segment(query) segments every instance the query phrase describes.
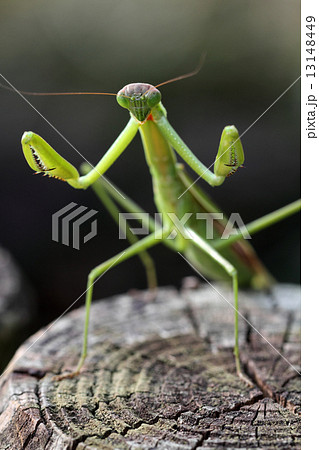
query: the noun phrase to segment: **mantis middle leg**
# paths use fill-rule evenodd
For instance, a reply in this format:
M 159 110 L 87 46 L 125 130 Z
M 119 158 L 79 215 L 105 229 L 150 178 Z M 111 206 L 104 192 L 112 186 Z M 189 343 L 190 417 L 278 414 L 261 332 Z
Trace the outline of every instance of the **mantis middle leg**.
M 140 240 L 133 233 L 128 226 L 126 221 L 124 225 L 120 218 L 121 213 L 119 209 L 111 197 L 108 193 L 106 189 L 107 181 L 100 179 L 92 185 L 93 190 L 99 199 L 108 211 L 115 222 L 121 229 L 125 231 L 125 235 L 130 244 L 135 244 Z M 153 259 L 147 251 L 142 251 L 138 255 L 145 269 L 146 273 L 148 288 L 154 295 L 157 287 L 157 279 L 155 265 Z M 122 198 L 124 206 L 125 204 L 127 212 L 131 206 L 130 201 L 126 198 Z
M 236 366 L 236 370 L 238 375 L 243 381 L 249 385 L 252 385 L 252 382 L 242 373 L 241 368 L 239 352 L 238 324 L 238 278 L 237 269 L 228 261 L 207 243 L 207 241 L 205 240 L 191 229 L 186 228 L 187 233 L 189 234 L 192 239 L 192 243 L 206 253 L 223 268 L 229 275 L 232 279 L 233 288 L 234 304 L 235 315 L 234 316 L 234 330 L 235 338 L 234 353 Z
M 163 229 L 153 233 L 130 246 L 127 250 L 121 252 L 92 269 L 88 276 L 86 294 L 86 298 L 85 309 L 86 307 L 82 352 L 79 362 L 75 371 L 71 373 L 62 375 L 57 377 L 58 381 L 65 378 L 71 378 L 78 375 L 84 363 L 87 353 L 88 330 L 89 326 L 90 309 L 92 300 L 93 290 L 94 283 L 105 273 L 110 269 L 133 256 L 137 255 L 149 248 L 161 243 L 170 234 L 171 230 L 165 230 Z

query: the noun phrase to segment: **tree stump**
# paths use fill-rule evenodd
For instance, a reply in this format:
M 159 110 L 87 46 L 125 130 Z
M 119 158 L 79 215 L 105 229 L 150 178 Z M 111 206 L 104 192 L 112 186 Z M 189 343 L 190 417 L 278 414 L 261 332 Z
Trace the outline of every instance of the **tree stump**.
M 142 294 L 122 295 L 97 302 L 92 305 L 88 357 L 80 376 L 55 382 L 54 375 L 75 368 L 81 348 L 84 308 L 75 310 L 60 319 L 46 332 L 41 330 L 25 342 L 17 352 L 9 367 L 0 380 L 0 449 L 154 449 L 261 448 L 300 448 L 300 377 L 299 311 L 300 287 L 291 285 L 277 285 L 270 295 L 245 291 L 240 292 L 240 311 L 248 321 L 240 320 L 240 342 L 243 368 L 255 385 L 251 388 L 238 378 L 235 372 L 233 352 L 233 310 L 225 299 L 232 303 L 232 296 L 229 288 L 223 285 L 205 286 L 194 289 L 184 288 L 179 292 L 172 288 L 161 288 L 155 301 L 151 303 L 144 300 Z M 279 350 L 281 357 L 269 344 Z

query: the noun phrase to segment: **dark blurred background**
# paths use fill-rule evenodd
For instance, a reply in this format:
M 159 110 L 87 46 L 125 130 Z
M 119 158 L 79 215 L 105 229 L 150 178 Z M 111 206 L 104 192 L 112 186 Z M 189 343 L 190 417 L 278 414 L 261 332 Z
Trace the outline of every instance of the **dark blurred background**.
M 300 3 L 294 0 L 226 0 L 160 0 L 156 1 L 60 0 L 42 1 L 2 0 L 0 9 L 1 39 L 1 73 L 18 89 L 32 91 L 99 91 L 116 92 L 126 84 L 139 81 L 156 84 L 191 70 L 196 66 L 203 50 L 207 51 L 206 61 L 199 74 L 192 78 L 162 87 L 163 104 L 167 109 L 170 122 L 198 157 L 208 166 L 214 161 L 223 126 L 234 123 L 241 133 L 251 125 L 300 74 Z M 33 288 L 38 302 L 37 326 L 45 324 L 60 314 L 85 290 L 87 274 L 91 268 L 125 248 L 125 241 L 119 241 L 117 228 L 91 191 L 79 191 L 62 182 L 33 175 L 22 155 L 20 139 L 24 130 L 31 130 L 41 135 L 60 153 L 78 167 L 83 160 L 32 108 L 15 93 L 0 90 L 1 124 L 0 165 L 1 219 L 0 243 L 13 254 Z M 300 85 L 298 81 L 242 138 L 246 157 L 245 168 L 239 171 L 220 188 L 211 189 L 204 183 L 200 183 L 226 213 L 239 212 L 246 223 L 299 197 L 300 117 Z M 128 113 L 119 107 L 113 97 L 28 97 L 30 102 L 92 163 L 96 163 L 128 121 Z M 299 283 L 299 217 L 294 217 L 254 237 L 253 242 L 260 256 L 278 281 Z M 51 240 L 51 215 L 71 201 L 98 210 L 98 236 L 87 243 L 78 251 Z M 150 176 L 146 165 L 139 136 L 108 172 L 110 179 L 148 211 L 154 214 Z M 101 298 L 133 288 L 146 288 L 143 267 L 136 258 L 115 268 L 97 283 L 93 297 Z M 187 264 L 176 254 L 163 247 L 156 247 L 151 252 L 155 259 L 161 285 L 180 283 L 182 277 L 192 273 Z

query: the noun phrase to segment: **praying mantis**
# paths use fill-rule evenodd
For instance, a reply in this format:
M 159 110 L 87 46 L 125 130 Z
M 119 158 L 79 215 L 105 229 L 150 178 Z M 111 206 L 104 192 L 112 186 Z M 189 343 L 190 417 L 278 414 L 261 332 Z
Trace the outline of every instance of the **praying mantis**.
M 221 216 L 222 212 L 196 184 L 186 171 L 183 164 L 177 162 L 175 152 L 200 177 L 212 187 L 221 186 L 227 177 L 234 174 L 244 161 L 244 153 L 237 129 L 233 126 L 226 126 L 222 133 L 213 171 L 206 167 L 187 146 L 168 122 L 167 113 L 161 101 L 161 94 L 158 87 L 169 82 L 192 75 L 192 73 L 155 86 L 145 83 L 136 83 L 128 84 L 116 94 L 106 94 L 116 96 L 118 104 L 129 111 L 130 118 L 126 126 L 95 167 L 85 164 L 81 166 L 82 176 L 76 168 L 55 151 L 42 137 L 30 131 L 23 134 L 21 143 L 24 155 L 29 165 L 34 171 L 66 182 L 75 189 L 85 189 L 91 186 L 115 221 L 120 223 L 120 208 L 130 213 L 138 220 L 145 211 L 104 177 L 105 173 L 128 146 L 139 130 L 146 159 L 152 178 L 155 204 L 162 218 L 161 224 L 150 219 L 150 234 L 139 240 L 126 225 L 126 237 L 130 244 L 127 250 L 106 260 L 91 270 L 88 276 L 86 296 L 86 307 L 82 351 L 77 367 L 72 373 L 62 374 L 58 379 L 79 375 L 87 356 L 89 320 L 93 291 L 93 285 L 98 278 L 111 268 L 138 254 L 145 268 L 149 289 L 155 291 L 157 284 L 155 265 L 147 250 L 160 243 L 167 245 L 170 249 L 181 254 L 202 274 L 211 279 L 232 280 L 232 286 L 234 310 L 234 351 L 236 370 L 240 378 L 249 383 L 241 369 L 238 334 L 238 284 L 261 289 L 269 287 L 272 283 L 272 278 L 257 256 L 251 245 L 244 238 L 244 233 L 236 232 L 222 239 L 227 223 L 227 218 Z M 301 201 L 296 201 L 252 222 L 245 227 L 246 232 L 251 235 L 299 211 Z M 214 239 L 207 237 L 207 230 L 215 233 Z M 201 220 L 205 214 L 206 220 Z M 75 93 L 61 93 L 66 95 Z

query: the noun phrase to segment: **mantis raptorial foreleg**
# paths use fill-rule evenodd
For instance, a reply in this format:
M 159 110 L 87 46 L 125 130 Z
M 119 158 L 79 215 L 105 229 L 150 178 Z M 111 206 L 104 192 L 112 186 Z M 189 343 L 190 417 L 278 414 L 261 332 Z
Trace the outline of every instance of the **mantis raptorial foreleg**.
M 31 168 L 38 173 L 42 173 L 51 177 L 60 179 L 68 182 L 73 187 L 77 189 L 85 189 L 97 180 L 117 159 L 127 147 L 137 133 L 139 126 L 135 119 L 131 118 L 126 126 L 98 163 L 86 175 L 79 177 L 79 174 L 72 164 L 71 164 L 58 154 L 46 141 L 36 134 L 32 132 L 25 132 L 22 137 L 21 143 L 25 157 Z
M 161 243 L 171 232 L 171 230 L 167 230 L 161 229 L 151 234 L 132 245 L 124 251 L 119 253 L 113 257 L 100 264 L 93 269 L 91 271 L 88 277 L 86 293 L 85 314 L 85 320 L 82 351 L 79 362 L 75 371 L 68 374 L 62 374 L 61 376 L 57 376 L 56 379 L 60 380 L 64 378 L 69 378 L 79 374 L 87 355 L 87 346 L 90 310 L 92 299 L 94 283 L 105 273 L 115 266 L 128 259 L 145 251 L 149 248 Z

